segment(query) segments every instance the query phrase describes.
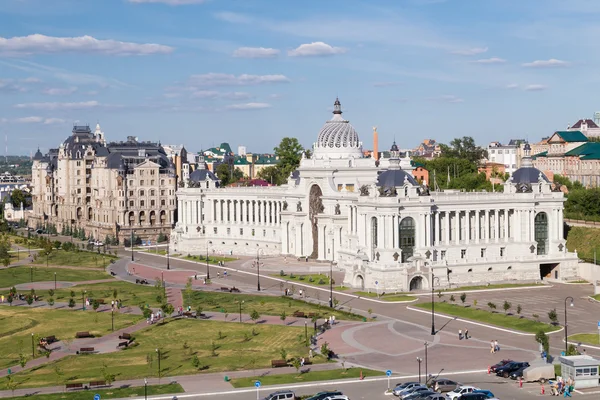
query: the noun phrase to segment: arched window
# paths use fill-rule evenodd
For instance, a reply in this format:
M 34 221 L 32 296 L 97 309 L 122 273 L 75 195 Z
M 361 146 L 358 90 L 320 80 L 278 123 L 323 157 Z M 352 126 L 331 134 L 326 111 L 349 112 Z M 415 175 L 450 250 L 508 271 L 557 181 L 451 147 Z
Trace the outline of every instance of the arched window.
M 539 212 L 535 217 L 534 223 L 535 233 L 535 240 L 537 243 L 537 255 L 547 255 L 548 227 L 548 223 L 547 214 L 544 212 Z
M 378 237 L 377 233 L 378 229 L 378 224 L 377 217 L 372 217 L 371 222 L 371 259 L 375 258 L 376 249 L 378 245 Z
M 408 258 L 413 256 L 415 244 L 415 223 L 414 219 L 410 217 L 406 217 L 400 222 L 399 229 L 399 240 L 400 244 L 399 246 L 402 251 L 402 258 L 401 262 L 407 262 Z

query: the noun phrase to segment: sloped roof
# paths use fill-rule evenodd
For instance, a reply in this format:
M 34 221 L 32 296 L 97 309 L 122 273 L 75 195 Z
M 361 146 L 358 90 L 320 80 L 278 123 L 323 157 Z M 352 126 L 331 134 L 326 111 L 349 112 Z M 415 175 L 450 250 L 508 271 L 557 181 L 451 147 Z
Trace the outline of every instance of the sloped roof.
M 586 123 L 588 128 L 599 128 L 599 127 L 593 120 L 589 119 L 581 119 L 571 126 L 571 129 L 575 128 L 576 129 L 582 128 L 581 127 L 584 121 Z
M 265 164 L 274 165 L 278 163 L 278 161 L 276 157 L 260 156 L 259 156 L 255 162 L 255 164 Z
M 535 159 L 539 157 L 547 157 L 548 151 L 544 151 L 544 152 L 539 153 L 532 156 L 532 159 Z
M 565 156 L 579 156 L 581 160 L 597 159 L 600 155 L 600 142 L 588 142 L 571 150 L 565 153 Z
M 560 136 L 559 137 L 566 142 L 587 142 L 588 138 L 580 131 L 557 131 L 553 134 Z

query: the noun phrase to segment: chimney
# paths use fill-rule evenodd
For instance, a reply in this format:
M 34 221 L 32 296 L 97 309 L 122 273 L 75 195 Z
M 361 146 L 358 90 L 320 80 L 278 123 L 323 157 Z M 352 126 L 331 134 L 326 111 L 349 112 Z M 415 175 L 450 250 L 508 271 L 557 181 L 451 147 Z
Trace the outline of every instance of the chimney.
M 377 127 L 373 127 L 373 154 L 376 161 L 380 160 L 379 159 L 378 148 L 378 136 Z

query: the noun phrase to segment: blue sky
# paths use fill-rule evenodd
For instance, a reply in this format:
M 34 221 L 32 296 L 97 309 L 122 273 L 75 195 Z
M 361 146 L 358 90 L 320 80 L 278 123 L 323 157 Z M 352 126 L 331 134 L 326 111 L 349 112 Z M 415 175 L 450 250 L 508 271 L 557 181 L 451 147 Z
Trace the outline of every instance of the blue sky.
M 0 0 L 0 134 L 9 136 L 9 154 L 27 154 L 37 148 L 55 147 L 70 133 L 73 123 L 100 123 L 109 140 L 121 140 L 130 135 L 166 143 L 183 143 L 193 152 L 228 140 L 234 149 L 245 144 L 249 151 L 271 151 L 284 135 L 297 137 L 304 146 L 311 146 L 325 120 L 329 119 L 335 97 L 339 96 L 346 117 L 358 131 L 365 148 L 372 148 L 372 126 L 379 126 L 380 148 L 387 148 L 395 138 L 402 148 L 414 147 L 425 137 L 447 142 L 457 136 L 473 136 L 479 144 L 522 137 L 535 141 L 600 110 L 595 100 L 599 85 L 597 39 L 600 33 L 596 0 L 372 0 L 284 0 Z

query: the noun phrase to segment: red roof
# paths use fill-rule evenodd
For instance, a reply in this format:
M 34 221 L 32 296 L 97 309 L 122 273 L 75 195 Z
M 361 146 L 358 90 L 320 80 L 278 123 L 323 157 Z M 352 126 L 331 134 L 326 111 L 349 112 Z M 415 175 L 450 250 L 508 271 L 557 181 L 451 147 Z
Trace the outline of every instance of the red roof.
M 580 119 L 575 124 L 571 126 L 572 130 L 574 128 L 578 129 L 581 128 L 583 122 L 585 122 L 586 123 L 588 128 L 599 128 L 599 127 L 593 120 L 589 119 L 584 119 L 586 120 Z

